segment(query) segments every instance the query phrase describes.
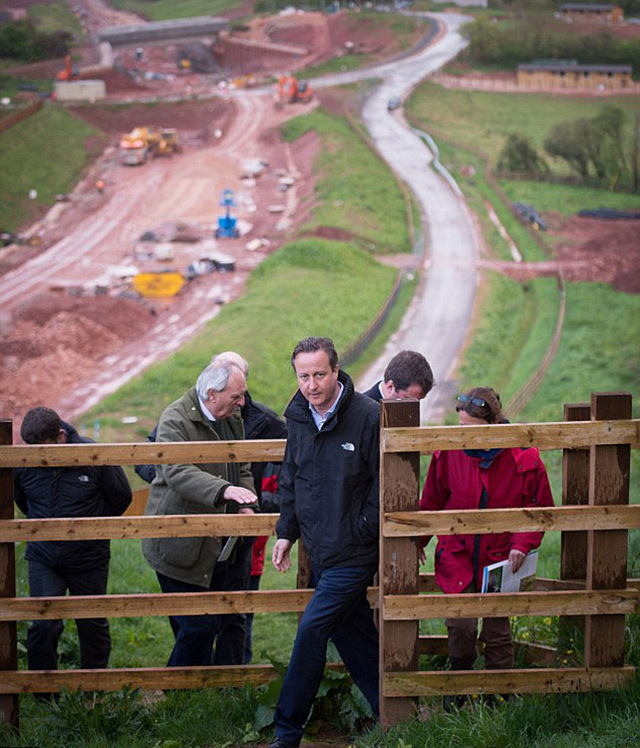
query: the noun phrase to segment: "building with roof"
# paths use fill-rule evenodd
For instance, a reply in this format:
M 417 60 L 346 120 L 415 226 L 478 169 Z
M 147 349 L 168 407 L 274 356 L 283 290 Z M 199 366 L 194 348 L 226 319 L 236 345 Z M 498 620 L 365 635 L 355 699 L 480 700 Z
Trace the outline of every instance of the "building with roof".
M 621 7 L 611 4 L 569 3 L 565 3 L 560 6 L 558 13 L 560 18 L 568 22 L 573 23 L 600 25 L 615 24 L 623 22 L 624 18 L 624 13 Z
M 530 63 L 522 63 L 517 66 L 517 85 L 525 88 L 602 90 L 635 88 L 635 84 L 632 77 L 633 70 L 631 65 L 590 64 L 586 65 L 580 64 L 575 60 L 537 60 Z

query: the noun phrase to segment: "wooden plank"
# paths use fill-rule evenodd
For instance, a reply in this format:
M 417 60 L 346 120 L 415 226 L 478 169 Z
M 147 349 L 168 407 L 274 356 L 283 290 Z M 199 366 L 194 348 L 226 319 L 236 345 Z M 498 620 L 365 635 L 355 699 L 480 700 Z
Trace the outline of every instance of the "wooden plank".
M 286 440 L 257 440 L 202 442 L 146 442 L 126 444 L 25 445 L 0 446 L 0 467 L 42 467 L 101 465 L 171 464 L 200 464 L 230 462 L 282 461 Z
M 624 506 L 610 506 L 575 506 L 499 509 L 390 512 L 386 514 L 383 532 L 385 537 L 406 537 L 437 534 L 442 535 L 498 533 L 507 531 L 520 532 L 596 529 L 615 529 L 640 528 L 640 505 Z
M 538 592 L 509 594 L 503 593 L 452 595 L 447 594 L 421 596 L 407 595 L 385 596 L 383 609 L 385 620 L 416 620 L 440 618 L 498 617 L 519 616 L 549 616 L 560 615 L 569 610 L 578 615 L 595 614 L 609 615 L 635 613 L 638 608 L 638 590 L 622 590 L 589 591 Z
M 19 597 L 0 599 L 0 621 L 68 619 L 74 618 L 155 616 L 275 612 L 296 612 L 304 609 L 314 590 L 265 590 L 261 591 L 173 593 L 91 596 L 72 596 L 40 598 Z
M 381 445 L 384 452 L 391 453 L 419 451 L 422 455 L 438 450 L 485 449 L 497 447 L 505 448 L 535 446 L 542 450 L 589 447 L 594 444 L 630 444 L 633 449 L 640 449 L 640 419 L 627 419 L 618 421 L 555 422 L 523 424 L 498 424 L 483 426 L 464 426 L 405 428 L 386 428 L 383 432 Z
M 588 505 L 589 487 L 589 449 L 574 449 L 563 449 L 563 473 L 562 502 L 563 506 L 584 506 Z M 584 528 L 584 531 L 563 532 L 561 539 L 561 571 L 560 575 L 562 579 L 586 579 L 587 549 L 587 535 L 586 530 L 591 528 Z M 590 417 L 590 404 L 566 404 L 564 408 L 565 421 L 587 421 Z
M 534 581 L 534 591 L 574 590 L 579 589 L 585 589 L 585 580 L 562 580 L 538 577 Z M 435 580 L 435 574 L 431 573 L 422 573 L 420 576 L 419 592 L 433 592 L 439 590 Z M 634 580 L 629 580 L 627 586 L 632 588 L 631 582 Z M 638 587 L 640 587 L 640 580 L 638 580 Z
M 45 519 L 39 520 L 0 520 L 0 542 L 15 542 L 23 540 L 68 540 L 141 538 L 160 537 L 225 536 L 231 535 L 246 536 L 268 535 L 273 533 L 279 514 L 240 515 L 236 514 L 192 514 L 190 515 L 165 515 L 161 516 Z
M 379 583 L 381 603 L 398 593 L 417 595 L 419 584 L 418 553 L 416 544 L 410 539 L 398 539 L 386 538 L 382 531 L 382 517 L 389 512 L 418 509 L 419 499 L 420 455 L 415 453 L 381 454 L 380 469 L 380 513 L 381 519 Z M 415 713 L 416 703 L 411 699 L 385 700 L 382 682 L 385 673 L 416 670 L 418 666 L 418 620 L 391 620 L 381 615 L 378 621 L 380 637 L 380 721 L 386 727 L 404 721 Z M 396 401 L 383 401 L 381 405 L 381 431 L 387 427 L 402 426 L 418 427 L 420 422 L 420 405 L 418 400 L 400 400 Z
M 57 692 L 65 689 L 73 691 L 114 691 L 128 685 L 132 688 L 140 688 L 146 691 L 169 689 L 195 689 L 229 687 L 237 687 L 245 685 L 257 686 L 269 682 L 279 676 L 277 671 L 272 665 L 246 665 L 242 666 L 203 666 L 184 668 L 163 667 L 159 668 L 113 668 L 97 670 L 20 671 L 7 673 L 7 677 L 0 684 L 0 693 L 15 691 L 22 693 Z M 333 670 L 344 670 L 343 663 L 327 663 L 328 667 Z
M 4 680 L 5 672 L 17 669 L 17 627 L 14 621 L 0 622 L 0 681 Z M 13 598 L 16 594 L 15 545 L 11 542 L 5 541 L 0 544 L 0 599 Z M 13 470 L 0 468 L 0 520 L 8 520 L 14 516 L 13 495 Z M 19 702 L 17 691 L 9 690 L 0 695 L 0 722 L 19 728 Z M 0 420 L 0 445 L 10 445 L 12 441 L 12 420 Z
M 118 690 L 125 685 L 146 690 L 211 688 L 225 686 L 237 686 L 246 684 L 259 685 L 270 681 L 277 677 L 276 669 L 269 665 L 250 665 L 239 667 L 223 667 L 219 666 L 180 668 L 136 668 L 132 669 L 112 668 L 105 670 L 20 671 L 7 674 L 7 679 L 0 683 L 0 692 L 12 688 L 22 693 L 57 692 L 64 689 L 88 691 L 101 691 Z
M 630 686 L 635 677 L 636 668 L 629 666 L 617 668 L 597 668 L 589 670 L 581 668 L 568 668 L 564 669 L 546 668 L 482 671 L 437 671 L 394 673 L 384 673 L 383 678 L 384 693 L 386 697 L 400 698 L 426 696 L 440 696 L 448 694 L 543 693 L 578 692 L 613 690 Z
M 516 661 L 521 661 L 528 665 L 535 664 L 539 664 L 552 665 L 559 661 L 559 652 L 556 647 L 514 640 L 514 644 L 516 649 Z
M 444 635 L 423 635 L 419 637 L 418 648 L 420 655 L 433 655 L 448 656 L 448 636 Z
M 304 610 L 314 590 L 271 590 L 228 592 L 171 593 L 92 596 L 40 597 L 36 598 L 24 597 L 0 599 L 0 621 L 41 620 L 102 617 L 113 618 L 134 616 L 139 617 L 177 615 L 248 613 L 299 612 Z M 377 587 L 370 587 L 367 592 L 368 601 L 375 608 L 378 604 L 379 592 Z
M 590 451 L 589 506 L 629 505 L 630 445 L 619 443 L 593 445 Z M 627 530 L 601 530 L 588 532 L 587 570 L 587 589 L 600 590 L 618 589 L 626 586 L 628 537 Z M 612 617 L 593 616 L 585 621 L 585 652 L 584 661 L 586 667 L 609 667 L 622 666 L 624 661 L 625 619 L 623 615 Z M 630 393 L 594 393 L 591 398 L 591 413 L 593 419 L 608 419 L 615 423 L 615 419 L 629 419 L 632 411 L 632 402 Z
M 584 506 L 588 505 L 589 485 L 589 448 L 579 449 L 563 449 L 562 482 L 562 506 Z M 580 531 L 561 531 L 561 558 L 560 575 L 561 579 L 586 580 L 588 529 L 594 528 L 585 528 Z M 584 616 L 560 616 L 559 627 L 559 645 L 563 650 L 574 649 L 578 641 L 583 641 Z M 573 421 L 590 421 L 591 411 L 589 402 L 580 404 L 564 404 L 564 420 L 568 422 Z

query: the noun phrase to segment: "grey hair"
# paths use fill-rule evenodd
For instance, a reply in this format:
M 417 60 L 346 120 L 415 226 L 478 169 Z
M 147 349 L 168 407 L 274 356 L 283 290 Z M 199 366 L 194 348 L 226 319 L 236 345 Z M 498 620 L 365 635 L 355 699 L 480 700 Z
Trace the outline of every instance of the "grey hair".
M 249 370 L 249 365 L 245 358 L 235 351 L 225 351 L 214 356 L 211 360 L 212 364 L 227 362 L 241 369 L 245 376 L 245 378 L 248 378 Z
M 198 395 L 202 400 L 206 401 L 210 390 L 217 392 L 222 392 L 227 388 L 232 367 L 237 369 L 238 367 L 228 360 L 212 362 L 202 371 L 197 380 L 196 385 L 196 390 Z

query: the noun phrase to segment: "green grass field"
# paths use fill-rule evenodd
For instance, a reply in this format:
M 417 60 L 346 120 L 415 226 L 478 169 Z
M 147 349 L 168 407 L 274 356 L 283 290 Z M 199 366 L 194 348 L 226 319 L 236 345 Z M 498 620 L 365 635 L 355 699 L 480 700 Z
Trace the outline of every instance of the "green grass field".
M 488 155 L 494 167 L 509 133 L 526 134 L 534 146 L 541 154 L 545 140 L 554 125 L 567 120 L 595 117 L 604 106 L 617 106 L 625 112 L 627 135 L 630 143 L 632 129 L 631 125 L 633 113 L 638 109 L 640 96 L 613 96 L 604 98 L 554 95 L 540 93 L 514 94 L 446 89 L 431 82 L 423 82 L 410 97 L 407 108 L 410 118 L 422 123 L 423 129 L 429 130 L 429 126 L 445 132 L 449 138 L 480 150 Z M 554 171 L 560 174 L 569 174 L 568 169 L 559 161 L 551 164 Z
M 102 151 L 108 141 L 105 135 L 69 113 L 66 109 L 46 103 L 38 113 L 0 134 L 0 226 L 6 230 L 16 230 L 43 213 L 44 208 L 54 203 L 56 194 L 68 192 L 73 188 L 92 159 Z M 32 187 L 38 191 L 38 199 L 32 202 L 27 195 Z
M 143 0 L 111 0 L 110 4 L 117 9 L 134 12 L 149 21 L 157 21 L 210 15 L 217 16 L 239 5 L 238 0 L 181 0 L 177 2 L 173 0 L 157 0 L 150 2 Z

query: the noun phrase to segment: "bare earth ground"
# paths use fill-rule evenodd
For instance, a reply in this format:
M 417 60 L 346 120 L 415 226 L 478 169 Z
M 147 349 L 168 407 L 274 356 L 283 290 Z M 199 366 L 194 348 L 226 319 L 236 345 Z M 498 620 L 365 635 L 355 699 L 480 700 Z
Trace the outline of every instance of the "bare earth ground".
M 208 76 L 176 76 L 170 81 L 137 81 L 115 71 L 107 76 L 107 92 L 112 99 L 188 91 L 209 96 L 205 101 L 184 101 L 177 106 L 79 107 L 75 112 L 113 136 L 112 143 L 71 194 L 70 202 L 57 204 L 33 231 L 40 245 L 0 250 L 0 339 L 4 354 L 0 362 L 0 415 L 14 419 L 16 433 L 23 413 L 35 404 L 49 404 L 70 420 L 149 365 L 173 352 L 216 314 L 221 305 L 239 296 L 253 267 L 285 241 L 307 218 L 313 199 L 312 161 L 319 148 L 318 138 L 311 133 L 290 146 L 282 142 L 277 129 L 284 120 L 305 110 L 302 104 L 276 111 L 269 94 L 232 96 L 216 86 Z M 568 280 L 599 280 L 631 293 L 640 293 L 640 251 L 637 221 L 605 221 L 547 216 L 551 232 L 564 237 L 557 254 Z M 349 40 L 357 50 L 375 55 L 390 54 L 388 33 L 358 23 L 348 26 L 339 15 L 299 14 L 254 23 L 246 35 L 259 38 L 268 28 L 271 41 L 308 46 L 310 59 L 328 59 Z M 196 276 L 174 299 L 144 300 L 132 292 L 128 272 L 171 269 L 184 273 L 188 265 L 217 250 L 234 259 L 236 271 Z M 185 152 L 170 159 L 157 159 L 135 168 L 119 164 L 117 145 L 119 135 L 142 123 L 179 128 Z M 245 232 L 241 238 L 213 240 L 221 191 L 232 188 L 238 204 L 233 210 Z M 149 258 L 151 245 L 139 239 L 148 230 L 186 241 L 167 241 L 174 255 L 168 262 Z M 145 47 L 145 66 L 158 72 L 175 69 L 175 49 Z M 497 268 L 520 279 L 554 271 L 556 261 L 518 268 L 495 262 Z M 87 24 L 105 25 L 105 5 L 98 0 L 84 1 Z M 248 161 L 262 159 L 267 165 L 255 180 L 247 180 Z M 50 65 L 29 66 L 32 76 L 53 75 L 61 64 Z M 322 92 L 323 101 L 332 112 L 342 110 L 339 95 Z M 270 243 L 252 252 L 244 248 L 248 240 L 262 237 Z M 282 192 L 281 176 L 292 176 L 295 184 Z M 98 176 L 107 183 L 103 195 L 94 188 Z M 316 235 L 346 238 L 320 227 Z M 107 14 L 110 23 L 131 22 Z

